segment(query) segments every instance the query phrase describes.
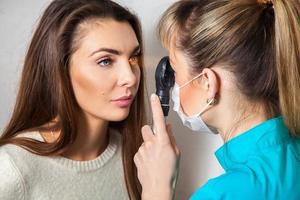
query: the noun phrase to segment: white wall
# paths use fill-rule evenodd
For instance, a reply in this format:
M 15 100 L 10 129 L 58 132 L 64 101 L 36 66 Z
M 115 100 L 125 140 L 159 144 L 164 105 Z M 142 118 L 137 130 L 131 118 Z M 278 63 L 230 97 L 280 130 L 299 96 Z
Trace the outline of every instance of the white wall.
M 39 16 L 43 10 L 51 0 L 0 0 L 0 67 L 1 71 L 0 76 L 0 133 L 10 117 L 16 93 L 25 52 L 29 41 Z M 175 113 L 171 111 L 168 120 L 173 126 L 174 133 L 182 153 L 179 181 L 177 187 L 176 199 L 188 199 L 194 190 L 206 182 L 208 178 L 219 175 L 222 171 L 214 156 L 214 152 L 221 143 L 221 139 L 217 136 L 195 134 L 182 127 L 179 119 Z M 135 12 L 140 18 L 142 22 L 144 35 L 146 57 L 145 62 L 147 77 L 147 82 L 148 92 L 151 93 L 155 91 L 154 78 L 154 71 L 158 61 L 162 56 L 167 55 L 165 50 L 162 49 L 157 39 L 155 30 L 158 19 L 164 10 L 175 1 L 171 0 L 118 0 L 118 2 Z

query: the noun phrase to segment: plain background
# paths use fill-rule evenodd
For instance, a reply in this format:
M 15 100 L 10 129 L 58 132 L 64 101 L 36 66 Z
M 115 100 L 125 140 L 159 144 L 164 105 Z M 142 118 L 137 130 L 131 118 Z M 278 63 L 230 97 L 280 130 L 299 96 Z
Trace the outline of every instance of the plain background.
M 2 132 L 11 114 L 15 99 L 25 54 L 28 45 L 36 25 L 41 14 L 51 0 L 0 0 L 0 66 L 1 70 L 0 77 L 0 132 Z M 170 115 L 167 122 L 173 125 L 173 131 L 182 154 L 180 169 L 180 173 L 177 186 L 176 199 L 187 199 L 195 190 L 206 182 L 210 178 L 220 175 L 222 170 L 214 156 L 214 152 L 222 143 L 219 136 L 197 133 L 192 132 L 182 126 L 180 120 L 174 112 L 170 110 Z M 145 45 L 145 54 L 146 78 L 148 91 L 149 95 L 155 91 L 154 72 L 157 64 L 161 57 L 168 54 L 161 46 L 157 38 L 156 27 L 159 18 L 164 10 L 170 5 L 176 1 L 172 0 L 117 0 L 120 4 L 128 8 L 139 16 L 142 22 Z

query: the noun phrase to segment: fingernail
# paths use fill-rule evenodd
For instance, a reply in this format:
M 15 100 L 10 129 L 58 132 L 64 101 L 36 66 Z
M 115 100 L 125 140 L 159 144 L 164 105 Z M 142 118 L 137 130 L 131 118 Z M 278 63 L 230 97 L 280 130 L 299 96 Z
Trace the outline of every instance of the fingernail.
M 151 101 L 156 101 L 157 95 L 153 93 L 151 96 Z

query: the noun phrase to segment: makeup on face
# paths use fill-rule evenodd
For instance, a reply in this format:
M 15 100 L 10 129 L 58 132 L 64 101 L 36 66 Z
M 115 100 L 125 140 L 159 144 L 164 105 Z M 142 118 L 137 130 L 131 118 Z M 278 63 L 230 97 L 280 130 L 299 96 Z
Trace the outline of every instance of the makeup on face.
M 79 49 L 73 54 L 70 69 L 70 74 L 74 91 L 78 104 L 84 112 L 93 116 L 99 118 L 109 121 L 119 121 L 124 119 L 128 116 L 131 105 L 139 88 L 140 74 L 139 58 L 141 54 L 140 46 L 134 31 L 131 26 L 127 23 L 110 20 L 103 20 L 86 28 L 86 35 L 81 39 Z

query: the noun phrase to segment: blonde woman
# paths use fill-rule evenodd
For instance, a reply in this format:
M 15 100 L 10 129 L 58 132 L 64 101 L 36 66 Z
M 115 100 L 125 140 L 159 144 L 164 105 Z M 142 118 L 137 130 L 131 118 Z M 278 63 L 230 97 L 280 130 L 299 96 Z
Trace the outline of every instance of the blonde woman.
M 233 200 L 242 199 L 295 200 L 300 198 L 300 73 L 300 2 L 296 0 L 279 0 L 267 1 L 245 0 L 182 0 L 171 6 L 164 14 L 159 25 L 160 37 L 164 46 L 168 49 L 171 65 L 175 72 L 175 83 L 172 93 L 174 108 L 186 126 L 195 131 L 219 134 L 223 139 L 225 144 L 217 150 L 216 157 L 225 171 L 221 176 L 211 179 L 197 190 L 191 197 L 192 200 Z M 164 200 L 171 199 L 172 193 L 172 178 L 176 170 L 178 158 L 178 153 L 176 145 L 166 129 L 157 97 L 154 95 L 152 101 L 153 117 L 156 130 L 154 136 L 149 126 L 144 127 L 143 132 L 144 143 L 135 156 L 135 163 L 138 169 L 138 176 L 142 186 L 142 199 Z

